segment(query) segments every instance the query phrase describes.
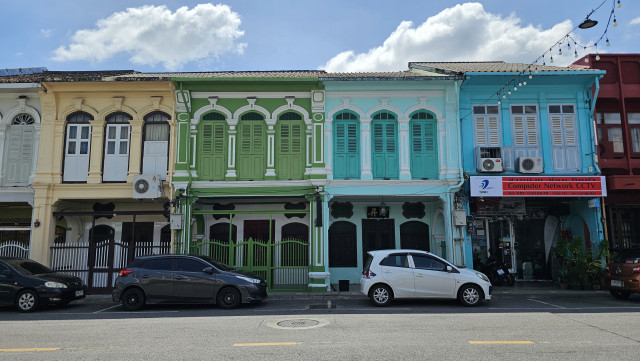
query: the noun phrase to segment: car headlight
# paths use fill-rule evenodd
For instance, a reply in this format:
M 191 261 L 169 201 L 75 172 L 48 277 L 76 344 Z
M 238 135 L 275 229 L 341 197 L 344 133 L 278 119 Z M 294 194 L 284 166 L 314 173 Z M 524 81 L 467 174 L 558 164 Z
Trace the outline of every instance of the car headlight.
M 238 278 L 251 283 L 258 284 L 262 282 L 258 279 L 248 277 L 244 276 L 235 276 Z
M 44 285 L 49 288 L 67 288 L 67 285 L 63 283 L 51 281 L 47 281 Z
M 490 283 L 490 281 L 486 275 L 482 273 L 478 272 L 475 274 L 481 279 L 485 281 Z

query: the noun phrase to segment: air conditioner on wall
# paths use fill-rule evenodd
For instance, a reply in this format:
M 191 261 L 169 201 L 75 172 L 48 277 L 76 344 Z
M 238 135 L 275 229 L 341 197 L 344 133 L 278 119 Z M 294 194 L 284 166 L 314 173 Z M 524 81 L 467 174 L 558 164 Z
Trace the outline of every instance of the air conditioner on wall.
M 133 183 L 133 199 L 153 199 L 158 198 L 162 196 L 162 181 L 158 175 L 135 175 Z
M 519 157 L 516 166 L 516 171 L 522 173 L 543 173 L 543 162 L 541 157 Z
M 501 147 L 486 147 L 480 146 L 476 148 L 476 167 L 477 171 L 482 172 L 503 172 L 503 166 L 501 152 Z

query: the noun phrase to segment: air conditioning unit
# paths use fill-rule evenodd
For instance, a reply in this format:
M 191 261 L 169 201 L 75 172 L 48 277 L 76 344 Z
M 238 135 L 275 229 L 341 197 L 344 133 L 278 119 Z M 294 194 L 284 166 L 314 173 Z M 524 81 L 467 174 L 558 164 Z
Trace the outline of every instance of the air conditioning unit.
M 133 183 L 133 199 L 151 199 L 160 198 L 162 195 L 162 181 L 159 175 L 135 175 Z
M 543 173 L 543 161 L 541 157 L 519 157 L 516 166 L 516 171 L 522 173 Z
M 503 166 L 501 152 L 501 147 L 481 147 L 476 147 L 476 167 L 477 171 L 482 172 L 503 172 Z

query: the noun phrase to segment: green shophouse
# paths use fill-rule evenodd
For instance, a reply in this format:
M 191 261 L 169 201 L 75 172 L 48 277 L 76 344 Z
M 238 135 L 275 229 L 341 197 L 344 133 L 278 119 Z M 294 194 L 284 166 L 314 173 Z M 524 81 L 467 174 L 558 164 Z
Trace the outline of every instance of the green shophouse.
M 267 278 L 271 290 L 326 290 L 328 286 L 325 270 L 322 211 L 323 187 L 326 177 L 323 143 L 325 106 L 324 91 L 318 80 L 321 71 L 275 71 L 259 72 L 171 73 L 176 88 L 178 141 L 174 180 L 176 198 L 173 204 L 172 227 L 175 231 L 176 252 L 205 254 L 237 268 L 251 270 Z

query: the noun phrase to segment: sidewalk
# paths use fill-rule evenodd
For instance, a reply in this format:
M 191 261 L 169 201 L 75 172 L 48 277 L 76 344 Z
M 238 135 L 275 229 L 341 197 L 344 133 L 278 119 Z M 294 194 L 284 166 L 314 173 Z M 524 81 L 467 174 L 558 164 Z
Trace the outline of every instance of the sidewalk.
M 558 285 L 552 282 L 518 281 L 514 287 L 505 286 L 493 287 L 492 298 L 563 298 L 602 297 L 610 297 L 609 293 L 606 289 L 596 290 L 561 289 Z M 268 300 L 293 300 L 308 301 L 366 299 L 368 298 L 353 287 L 358 285 L 352 285 L 352 289 L 347 292 L 269 292 L 269 296 Z M 75 302 L 90 304 L 113 304 L 111 294 L 98 294 L 96 295 L 89 295 L 84 299 Z

